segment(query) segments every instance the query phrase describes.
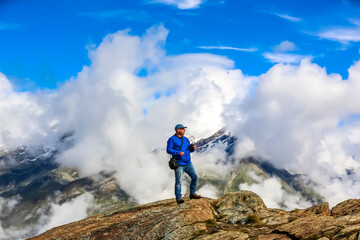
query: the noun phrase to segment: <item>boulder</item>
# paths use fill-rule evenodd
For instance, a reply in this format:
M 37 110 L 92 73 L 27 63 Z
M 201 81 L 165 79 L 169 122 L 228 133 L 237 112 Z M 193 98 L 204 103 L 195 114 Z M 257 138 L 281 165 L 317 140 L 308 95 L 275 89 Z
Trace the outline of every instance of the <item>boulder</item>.
M 248 191 L 239 191 L 241 192 L 227 194 L 217 200 L 215 204 L 216 211 L 222 216 L 222 221 L 233 224 L 236 223 L 240 223 L 244 224 L 250 222 L 257 221 L 257 218 L 259 218 L 259 215 L 263 214 L 268 211 L 262 199 L 259 196 L 252 192 Z

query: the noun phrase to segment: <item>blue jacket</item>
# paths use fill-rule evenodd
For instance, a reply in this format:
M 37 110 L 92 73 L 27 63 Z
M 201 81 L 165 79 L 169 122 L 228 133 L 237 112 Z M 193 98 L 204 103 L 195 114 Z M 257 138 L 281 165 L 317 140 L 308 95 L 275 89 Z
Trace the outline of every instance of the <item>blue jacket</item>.
M 168 139 L 167 144 L 167 153 L 170 154 L 178 160 L 178 164 L 181 165 L 187 165 L 191 163 L 191 159 L 190 152 L 192 152 L 195 150 L 191 150 L 189 149 L 190 143 L 189 139 L 187 137 L 183 136 L 183 144 L 181 150 L 179 149 L 181 144 L 181 138 L 175 135 L 174 135 Z M 181 151 L 184 152 L 184 155 L 182 156 L 179 155 Z

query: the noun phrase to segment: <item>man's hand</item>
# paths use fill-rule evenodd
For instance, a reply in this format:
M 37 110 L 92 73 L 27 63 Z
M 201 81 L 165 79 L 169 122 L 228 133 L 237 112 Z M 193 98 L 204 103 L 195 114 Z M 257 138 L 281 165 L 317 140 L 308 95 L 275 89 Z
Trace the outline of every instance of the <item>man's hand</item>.
M 184 152 L 180 152 L 180 154 L 178 155 L 183 156 L 184 154 Z
M 193 145 L 193 149 L 196 150 L 197 148 L 197 146 L 195 145 Z

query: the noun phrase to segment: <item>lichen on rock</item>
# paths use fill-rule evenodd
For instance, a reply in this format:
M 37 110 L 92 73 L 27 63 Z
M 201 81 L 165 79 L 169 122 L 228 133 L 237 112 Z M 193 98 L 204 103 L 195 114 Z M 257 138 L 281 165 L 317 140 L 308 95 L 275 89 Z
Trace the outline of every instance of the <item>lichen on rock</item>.
M 215 204 L 217 211 L 221 216 L 223 216 L 222 220 L 232 224 L 236 223 L 240 223 L 244 224 L 249 221 L 249 216 L 255 216 L 267 212 L 267 208 L 262 200 L 259 196 L 254 193 L 250 191 L 242 191 L 240 192 L 227 194 L 218 199 Z

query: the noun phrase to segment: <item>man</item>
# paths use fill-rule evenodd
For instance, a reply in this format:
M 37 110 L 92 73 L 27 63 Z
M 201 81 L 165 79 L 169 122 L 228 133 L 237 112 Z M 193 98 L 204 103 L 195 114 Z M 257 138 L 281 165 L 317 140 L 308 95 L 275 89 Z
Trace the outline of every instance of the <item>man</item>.
M 190 199 L 198 199 L 202 197 L 194 192 L 196 192 L 196 188 L 198 177 L 198 175 L 192 163 L 191 164 L 191 159 L 190 152 L 194 152 L 196 149 L 196 145 L 190 143 L 189 139 L 185 135 L 185 126 L 181 124 L 177 124 L 175 127 L 175 134 L 167 140 L 167 153 L 172 155 L 172 157 L 177 158 L 179 167 L 175 171 L 175 193 L 177 204 L 180 204 L 184 202 L 182 198 L 181 190 L 181 186 L 183 178 L 185 171 L 189 175 L 191 179 L 190 188 Z

